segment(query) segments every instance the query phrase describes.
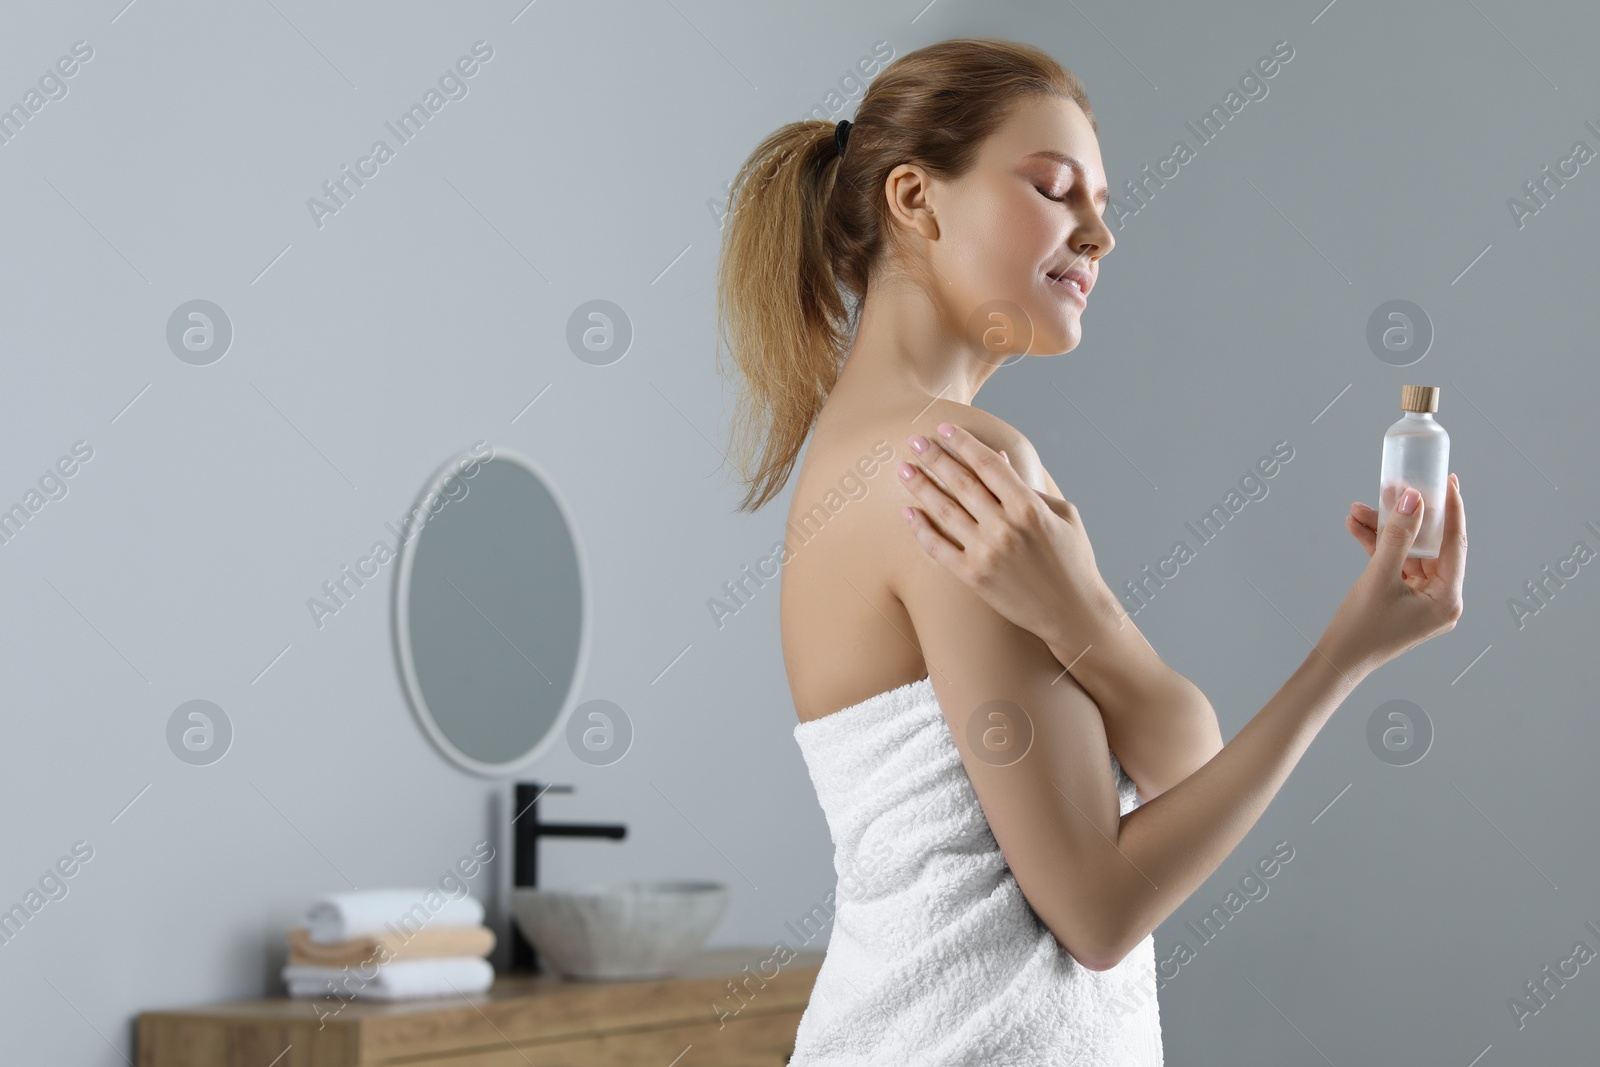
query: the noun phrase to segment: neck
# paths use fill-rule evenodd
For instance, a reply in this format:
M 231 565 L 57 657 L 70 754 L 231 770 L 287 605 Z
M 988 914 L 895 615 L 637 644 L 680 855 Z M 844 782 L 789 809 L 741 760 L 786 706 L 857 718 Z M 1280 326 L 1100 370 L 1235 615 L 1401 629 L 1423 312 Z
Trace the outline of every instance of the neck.
M 965 330 L 946 322 L 943 312 L 919 285 L 902 278 L 874 284 L 863 299 L 857 332 L 835 387 L 862 390 L 876 397 L 902 395 L 945 399 L 969 405 L 986 379 L 997 370 L 1002 359 L 974 346 L 965 338 Z

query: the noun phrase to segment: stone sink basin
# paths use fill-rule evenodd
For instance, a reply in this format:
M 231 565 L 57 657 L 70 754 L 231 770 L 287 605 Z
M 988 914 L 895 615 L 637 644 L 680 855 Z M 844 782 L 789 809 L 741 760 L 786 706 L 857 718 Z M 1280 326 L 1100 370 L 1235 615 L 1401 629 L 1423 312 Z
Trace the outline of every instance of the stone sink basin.
M 726 884 L 706 880 L 639 881 L 574 889 L 513 888 L 511 904 L 516 924 L 544 961 L 561 976 L 580 979 L 635 979 L 668 977 L 697 952 L 724 915 L 730 898 Z

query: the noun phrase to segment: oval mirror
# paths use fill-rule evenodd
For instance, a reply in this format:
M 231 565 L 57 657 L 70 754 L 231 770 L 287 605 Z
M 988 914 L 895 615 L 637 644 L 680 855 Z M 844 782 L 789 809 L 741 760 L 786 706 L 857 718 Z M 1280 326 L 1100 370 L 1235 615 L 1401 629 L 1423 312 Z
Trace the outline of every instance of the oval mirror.
M 480 442 L 439 470 L 427 485 L 407 524 L 396 581 L 395 642 L 406 693 L 419 723 L 441 753 L 465 770 L 488 777 L 506 775 L 538 758 L 560 736 L 577 695 L 588 652 L 589 606 L 583 554 L 569 512 L 541 471 L 524 456 Z

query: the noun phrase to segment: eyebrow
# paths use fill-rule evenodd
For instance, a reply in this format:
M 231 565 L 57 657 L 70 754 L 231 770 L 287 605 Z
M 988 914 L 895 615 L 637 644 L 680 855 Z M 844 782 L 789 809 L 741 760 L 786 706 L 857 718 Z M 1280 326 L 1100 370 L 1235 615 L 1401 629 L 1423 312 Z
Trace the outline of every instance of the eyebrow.
M 1067 166 L 1072 169 L 1077 177 L 1081 180 L 1087 181 L 1086 168 L 1078 159 L 1054 150 L 1041 150 L 1029 154 L 1025 159 L 1030 159 L 1036 157 L 1044 157 Z M 1094 193 L 1093 202 L 1103 207 L 1107 205 L 1109 197 L 1107 186 L 1102 186 Z

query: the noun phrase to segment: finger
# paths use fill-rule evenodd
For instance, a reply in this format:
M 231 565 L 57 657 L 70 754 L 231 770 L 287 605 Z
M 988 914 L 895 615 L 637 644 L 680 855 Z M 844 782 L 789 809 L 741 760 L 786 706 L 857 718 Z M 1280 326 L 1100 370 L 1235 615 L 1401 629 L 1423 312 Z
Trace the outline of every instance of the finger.
M 1467 546 L 1464 506 L 1457 477 L 1453 472 L 1448 479 L 1440 552 L 1437 561 L 1436 574 L 1448 582 L 1455 596 L 1459 598 L 1462 592 Z
M 978 525 L 994 525 L 1003 520 L 1004 514 L 998 501 L 979 477 L 959 458 L 933 439 L 912 435 L 912 442 L 920 440 L 927 443 L 924 449 L 915 457 L 931 476 L 941 483 L 949 496 L 972 517 Z M 941 517 L 935 512 L 934 519 Z
M 955 539 L 962 546 L 971 543 L 976 533 L 977 524 L 965 508 L 954 500 L 923 471 L 914 464 L 902 460 L 897 470 L 902 483 L 921 504 L 926 521 L 936 521 L 942 532 Z M 938 450 L 930 447 L 929 452 Z
M 1364 539 L 1370 557 L 1375 543 L 1376 526 L 1379 515 L 1376 509 L 1359 502 L 1353 502 L 1350 518 L 1360 529 L 1372 531 L 1373 536 Z M 1435 560 L 1408 556 L 1402 566 L 1402 577 L 1409 581 L 1414 580 L 1424 584 L 1431 579 L 1435 569 Z
M 1376 544 L 1370 566 L 1377 566 L 1387 575 L 1393 577 L 1401 575 L 1403 564 L 1419 530 L 1426 506 L 1421 494 L 1413 488 L 1405 488 L 1397 497 L 1396 506 L 1377 535 Z M 1414 495 L 1416 502 L 1414 509 L 1408 514 L 1400 509 L 1404 496 Z
M 1024 482 L 1007 457 L 1003 459 L 998 453 L 963 427 L 946 422 L 940 424 L 933 439 L 970 469 L 1000 506 L 1014 513 L 1019 506 L 1031 506 L 1030 487 Z
M 962 549 L 948 540 L 931 524 L 921 510 L 907 505 L 903 512 L 912 532 L 927 554 L 937 562 L 958 574 L 965 557 Z
M 1360 543 L 1370 557 L 1374 553 L 1376 542 L 1376 533 L 1373 528 L 1362 523 L 1351 516 L 1346 517 L 1347 528 Z

